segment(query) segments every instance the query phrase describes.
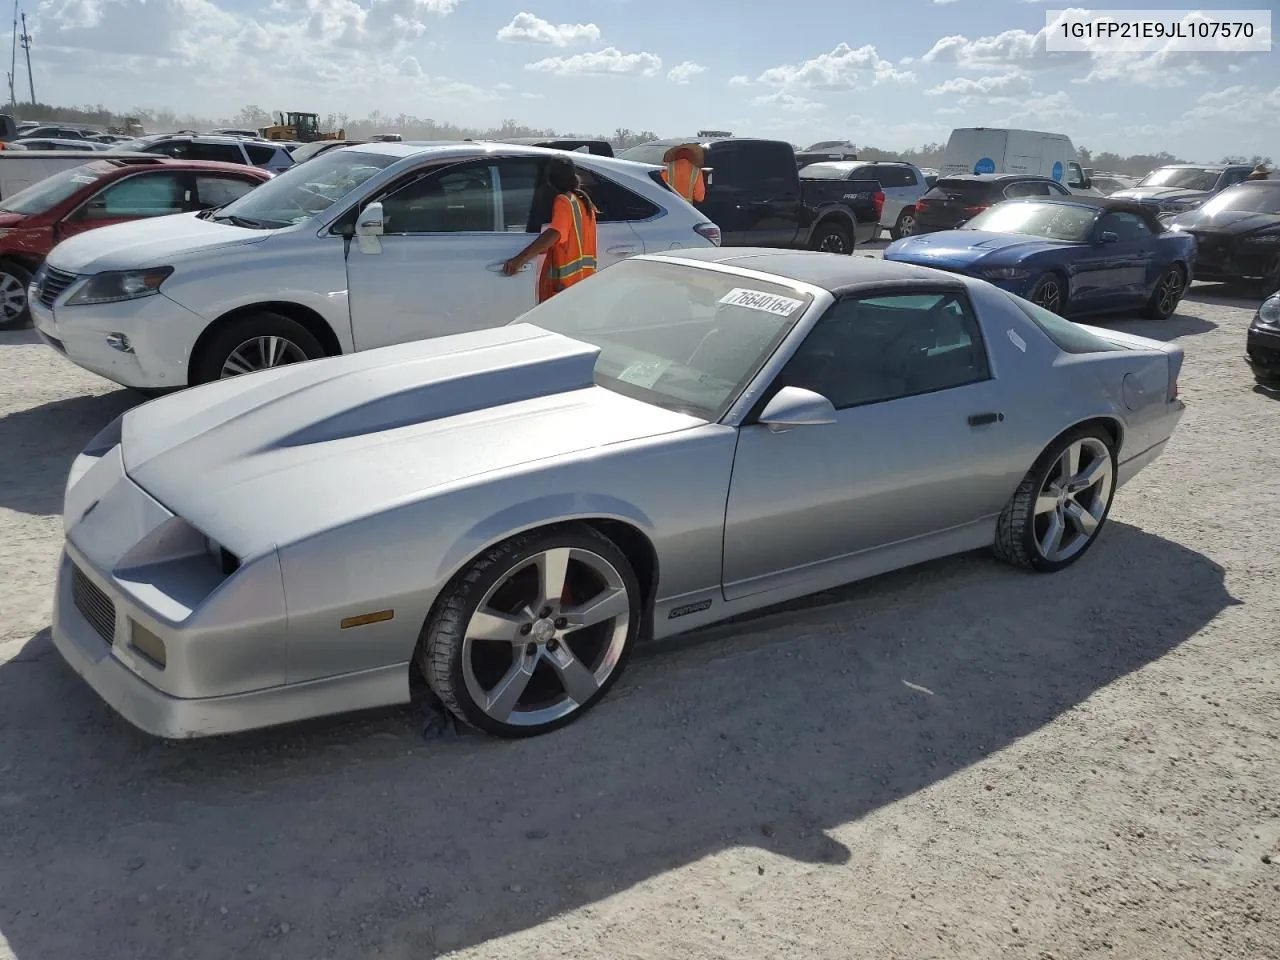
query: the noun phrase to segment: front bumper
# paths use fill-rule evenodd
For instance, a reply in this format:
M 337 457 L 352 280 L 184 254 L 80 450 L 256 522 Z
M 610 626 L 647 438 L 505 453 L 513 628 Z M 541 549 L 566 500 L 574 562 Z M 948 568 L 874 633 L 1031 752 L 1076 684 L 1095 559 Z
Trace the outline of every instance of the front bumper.
M 1267 243 L 1251 242 L 1246 238 L 1242 238 L 1197 234 L 1196 279 L 1224 282 L 1261 279 L 1269 275 L 1280 262 L 1280 243 Z
M 74 284 L 50 306 L 33 293 L 28 296 L 34 329 L 41 340 L 81 367 L 124 386 L 145 389 L 166 389 L 186 386 L 191 350 L 207 323 L 204 319 L 162 294 L 122 302 L 68 307 L 64 301 L 80 284 Z
M 1280 329 L 1273 329 L 1256 326 L 1251 326 L 1247 334 L 1246 347 L 1246 359 L 1256 379 L 1262 383 L 1280 385 Z

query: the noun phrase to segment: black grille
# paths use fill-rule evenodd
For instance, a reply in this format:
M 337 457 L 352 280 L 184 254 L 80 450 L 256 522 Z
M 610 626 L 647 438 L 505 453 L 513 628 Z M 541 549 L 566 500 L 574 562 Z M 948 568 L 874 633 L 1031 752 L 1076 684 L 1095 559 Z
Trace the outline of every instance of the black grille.
M 113 643 L 115 630 L 116 616 L 114 604 L 106 594 L 88 579 L 80 569 L 72 564 L 72 589 L 74 602 L 79 611 L 93 628 L 109 645 Z
M 39 291 L 39 301 L 46 306 L 51 307 L 56 299 L 77 279 L 76 275 L 55 269 L 46 267 L 40 282 Z

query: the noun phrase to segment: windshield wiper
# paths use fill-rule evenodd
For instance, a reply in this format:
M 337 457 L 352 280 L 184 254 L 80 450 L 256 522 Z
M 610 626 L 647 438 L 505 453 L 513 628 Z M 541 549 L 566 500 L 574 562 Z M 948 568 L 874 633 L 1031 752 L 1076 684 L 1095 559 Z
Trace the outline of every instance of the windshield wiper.
M 267 221 L 227 214 L 211 216 L 210 219 L 217 222 L 228 222 L 237 226 L 253 229 L 272 229 L 271 225 Z

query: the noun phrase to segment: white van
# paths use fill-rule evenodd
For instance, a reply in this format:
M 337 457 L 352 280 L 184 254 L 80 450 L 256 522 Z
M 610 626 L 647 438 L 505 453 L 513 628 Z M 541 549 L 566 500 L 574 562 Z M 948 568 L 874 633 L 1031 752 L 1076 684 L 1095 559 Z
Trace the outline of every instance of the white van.
M 7 150 L 0 150 L 0 201 L 5 199 L 48 177 L 65 169 L 80 166 L 99 158 L 102 154 L 73 150 Z M 124 156 L 152 156 L 147 154 L 113 153 L 112 158 Z
M 1070 139 L 1064 135 L 1036 131 L 980 127 L 954 129 L 949 138 L 940 170 L 942 176 L 961 174 L 1022 173 L 1044 176 L 1063 183 L 1073 194 L 1098 196 L 1102 193 L 1093 187 L 1088 172 L 1082 169 L 1076 158 L 1076 152 Z

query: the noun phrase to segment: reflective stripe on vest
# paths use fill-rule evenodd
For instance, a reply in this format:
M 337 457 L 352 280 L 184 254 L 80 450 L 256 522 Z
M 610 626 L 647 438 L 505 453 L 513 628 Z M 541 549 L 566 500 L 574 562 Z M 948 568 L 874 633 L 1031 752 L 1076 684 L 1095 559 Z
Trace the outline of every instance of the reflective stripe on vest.
M 581 202 L 574 193 L 566 194 L 570 207 L 574 226 L 576 257 L 563 264 L 554 264 L 551 271 L 552 278 L 561 282 L 589 272 L 595 272 L 597 268 L 597 257 L 584 254 L 583 235 L 583 212 Z
M 699 173 L 698 168 L 690 161 L 690 173 L 687 191 L 682 191 L 677 183 L 677 176 L 678 160 L 666 164 L 666 178 L 669 185 L 688 201 L 693 202 L 696 190 L 697 180 Z

